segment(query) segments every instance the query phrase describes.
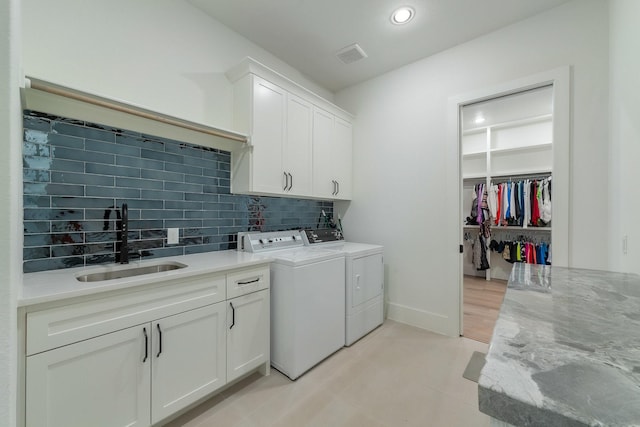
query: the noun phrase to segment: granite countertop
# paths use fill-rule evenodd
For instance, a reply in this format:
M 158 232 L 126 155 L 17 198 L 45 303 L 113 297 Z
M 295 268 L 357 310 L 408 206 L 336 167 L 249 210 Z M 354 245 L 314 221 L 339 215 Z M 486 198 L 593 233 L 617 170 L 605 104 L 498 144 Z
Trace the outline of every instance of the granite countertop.
M 640 275 L 525 264 L 514 264 L 504 300 L 480 377 L 478 389 L 480 410 L 498 420 L 517 426 L 640 426 Z
M 24 274 L 23 283 L 17 306 L 22 307 L 111 291 L 124 289 L 197 275 L 228 271 L 234 269 L 250 267 L 268 263 L 272 261 L 269 256 L 231 250 L 170 257 L 158 258 L 139 261 L 131 261 L 128 265 L 113 264 L 65 269 Z M 161 263 L 177 263 L 186 264 L 187 267 L 169 271 L 96 282 L 81 282 L 75 279 L 77 275 L 89 273 L 107 271 L 122 268 L 132 268 Z

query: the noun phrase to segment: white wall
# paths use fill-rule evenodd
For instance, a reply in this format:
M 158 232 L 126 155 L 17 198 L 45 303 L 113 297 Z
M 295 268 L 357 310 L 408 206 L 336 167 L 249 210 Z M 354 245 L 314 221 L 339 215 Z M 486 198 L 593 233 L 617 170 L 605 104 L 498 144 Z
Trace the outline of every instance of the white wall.
M 450 194 L 458 192 L 457 183 L 445 181 L 446 172 L 456 164 L 447 164 L 447 102 L 450 97 L 492 86 L 567 65 L 572 65 L 572 106 L 573 110 L 570 217 L 569 264 L 576 267 L 607 268 L 607 206 L 601 201 L 607 191 L 608 23 L 608 3 L 597 0 L 578 0 L 422 60 L 336 94 L 336 102 L 357 116 L 354 131 L 354 201 L 339 207 L 344 213 L 344 226 L 349 239 L 384 244 L 386 255 L 389 317 L 454 336 L 458 332 L 457 231 L 443 226 L 452 215 L 457 215 Z
M 20 33 L 19 28 L 20 0 L 0 1 L 0 56 L 3 60 L 0 70 L 0 139 L 3 145 L 0 161 L 0 207 L 0 383 L 0 425 L 12 426 L 16 424 L 17 346 L 17 327 L 16 304 L 18 285 L 21 280 L 22 241 L 21 188 L 21 123 L 19 91 L 20 51 Z
M 232 87 L 223 74 L 246 56 L 250 56 L 330 100 L 333 94 L 306 79 L 297 71 L 256 45 L 206 15 L 184 0 L 111 0 L 107 1 L 61 0 L 51 1 L 23 0 L 24 74 L 93 93 L 122 100 L 167 114 L 226 129 L 232 129 Z
M 640 273 L 640 199 L 638 195 L 638 185 L 640 181 L 640 113 L 640 84 L 638 78 L 640 74 L 640 28 L 637 21 L 640 16 L 640 3 L 636 0 L 610 0 L 610 145 L 611 149 L 610 166 L 610 181 L 609 222 L 612 224 L 609 255 L 611 268 L 620 271 Z M 623 253 L 623 237 L 627 235 L 627 254 Z

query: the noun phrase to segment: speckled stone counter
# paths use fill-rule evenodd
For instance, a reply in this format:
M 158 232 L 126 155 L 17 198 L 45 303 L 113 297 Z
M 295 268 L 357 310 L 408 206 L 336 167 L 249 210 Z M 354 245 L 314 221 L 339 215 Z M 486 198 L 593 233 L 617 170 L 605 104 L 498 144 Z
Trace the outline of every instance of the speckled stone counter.
M 479 382 L 479 409 L 494 419 L 517 426 L 640 426 L 640 275 L 515 263 Z

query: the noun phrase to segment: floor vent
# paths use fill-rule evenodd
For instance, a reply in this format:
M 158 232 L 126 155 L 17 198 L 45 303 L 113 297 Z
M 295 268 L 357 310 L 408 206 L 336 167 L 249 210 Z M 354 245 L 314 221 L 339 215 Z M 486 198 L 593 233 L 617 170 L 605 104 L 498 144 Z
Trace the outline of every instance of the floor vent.
M 335 55 L 345 64 L 349 64 L 360 60 L 366 58 L 368 56 L 360 46 L 356 43 L 348 46 L 338 51 Z

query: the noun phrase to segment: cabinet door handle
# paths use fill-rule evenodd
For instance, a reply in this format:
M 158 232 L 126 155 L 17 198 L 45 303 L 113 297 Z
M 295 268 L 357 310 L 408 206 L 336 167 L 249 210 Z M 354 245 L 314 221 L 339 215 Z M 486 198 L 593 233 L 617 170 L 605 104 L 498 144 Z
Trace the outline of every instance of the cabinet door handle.
M 260 277 L 259 277 L 252 280 L 244 281 L 238 281 L 237 284 L 240 285 L 245 285 L 258 282 L 260 279 Z
M 288 174 L 290 178 L 290 184 L 288 190 L 289 192 L 292 188 L 293 184 L 293 177 L 291 173 L 288 173 Z
M 332 180 L 333 188 L 332 195 L 335 195 L 336 193 L 336 181 L 334 180 Z
M 336 180 L 336 185 L 337 189 L 335 194 L 338 195 L 338 194 L 340 190 L 339 182 L 337 181 Z
M 232 322 L 229 329 L 232 329 L 235 324 L 235 309 L 231 301 L 230 303 L 229 303 L 232 310 Z
M 283 172 L 283 173 L 285 180 L 283 187 L 283 191 L 287 191 L 288 183 L 289 181 L 287 172 Z
M 143 332 L 145 341 L 144 348 L 145 346 L 145 352 L 144 357 L 142 361 L 142 363 L 145 363 L 148 357 L 148 337 L 147 333 L 146 328 L 143 328 Z
M 162 332 L 159 323 L 157 324 L 157 328 L 159 339 L 159 343 L 158 352 L 156 356 L 158 358 L 160 355 L 162 351 Z

